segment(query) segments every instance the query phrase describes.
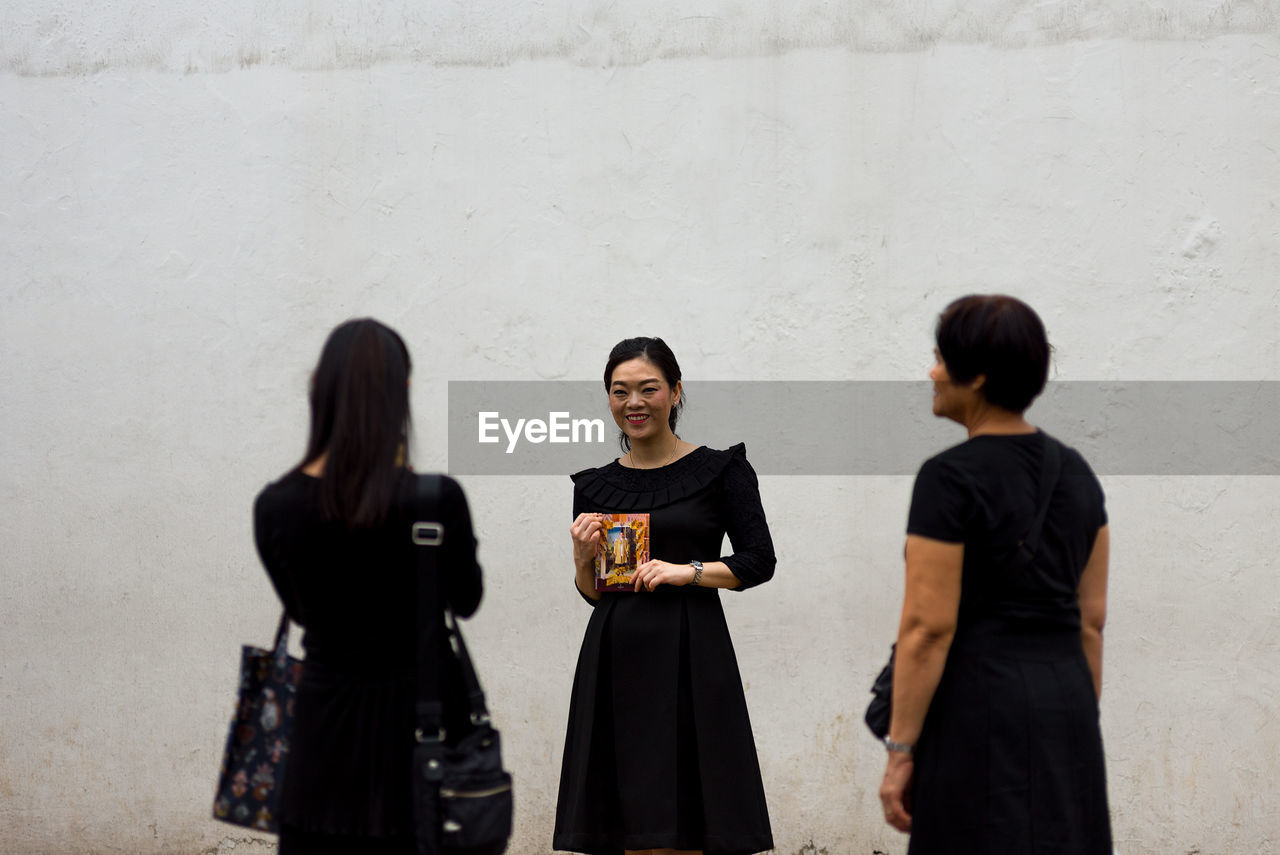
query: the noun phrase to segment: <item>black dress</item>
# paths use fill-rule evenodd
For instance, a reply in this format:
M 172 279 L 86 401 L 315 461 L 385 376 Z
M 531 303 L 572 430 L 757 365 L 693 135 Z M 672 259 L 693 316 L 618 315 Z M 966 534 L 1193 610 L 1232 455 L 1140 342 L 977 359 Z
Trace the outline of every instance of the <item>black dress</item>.
M 282 790 L 280 852 L 414 852 L 410 806 L 417 623 L 415 590 L 417 565 L 409 537 L 414 479 L 406 473 L 400 502 L 382 526 L 351 531 L 341 522 L 323 522 L 318 508 L 319 480 L 296 470 L 264 488 L 254 506 L 255 537 L 260 557 L 290 617 L 304 627 L 305 664 L 296 702 L 293 741 Z M 468 508 L 459 484 L 446 477 L 441 489 L 440 517 L 446 529 L 439 564 L 440 599 L 464 617 L 474 613 L 483 592 Z M 446 673 L 444 691 L 457 693 L 460 678 Z
M 1039 475 L 1047 434 L 977 436 L 925 462 L 915 482 L 907 533 L 965 545 L 957 628 L 942 677 L 918 739 L 912 793 L 913 823 L 908 853 L 1053 853 L 1057 855 L 1112 855 L 1103 749 L 1092 677 L 1082 649 L 1077 588 L 1098 532 L 1106 520 L 1102 488 L 1081 455 L 1061 444 L 1061 473 L 1051 500 L 1036 561 L 1015 578 L 1007 571 L 1009 548 L 1031 529 L 1039 498 Z
M 553 841 L 554 849 L 602 855 L 616 855 L 625 849 L 699 849 L 709 853 L 755 853 L 773 848 L 761 776 L 739 671 L 717 589 L 665 585 L 652 592 L 606 592 L 592 614 L 586 630 L 573 685 Z M 650 557 L 674 563 L 724 561 L 747 588 L 771 579 L 775 559 L 754 473 L 740 444 L 721 452 L 702 447 L 663 468 L 636 471 L 615 463 L 574 474 L 574 517 L 583 512 L 650 512 Z M 717 558 L 727 532 L 735 554 Z

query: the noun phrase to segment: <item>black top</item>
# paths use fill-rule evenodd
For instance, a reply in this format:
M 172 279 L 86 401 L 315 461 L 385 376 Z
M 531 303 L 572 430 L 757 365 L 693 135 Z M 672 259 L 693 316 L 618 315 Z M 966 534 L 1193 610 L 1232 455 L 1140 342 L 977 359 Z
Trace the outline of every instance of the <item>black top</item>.
M 1112 851 L 1102 743 L 1092 677 L 1082 648 L 1077 588 L 1100 528 L 1106 521 L 1102 488 L 1079 453 L 1040 432 L 1027 435 L 978 435 L 924 463 L 915 483 L 907 533 L 964 545 L 959 615 L 947 661 L 917 742 L 912 790 L 913 820 L 908 855 L 990 855 L 1013 852 L 1052 852 L 1064 855 L 1109 855 Z M 1043 455 L 1048 443 L 1058 444 L 1061 463 L 1034 561 L 1020 569 L 1008 562 L 1015 543 L 1029 534 L 1039 502 Z
M 908 533 L 965 545 L 959 623 L 964 624 L 981 616 L 1058 625 L 1065 629 L 1080 629 L 1077 588 L 1099 528 L 1106 523 L 1103 491 L 1096 477 L 1078 452 L 1061 444 L 1061 471 L 1051 499 L 1036 560 L 1014 579 L 1002 571 L 1015 544 L 1031 530 L 1039 500 L 1039 480 L 1046 441 L 1058 443 L 1041 432 L 1023 435 L 978 435 L 925 461 L 916 479 L 907 526 Z
M 723 561 L 740 581 L 739 592 L 772 579 L 776 560 L 760 497 L 757 476 L 746 459 L 745 446 L 741 443 L 721 452 L 702 446 L 667 466 L 647 470 L 624 467 L 616 460 L 600 468 L 580 471 L 571 476 L 575 484 L 573 516 L 586 512 L 630 513 L 647 511 L 650 515 L 650 558 L 676 563 L 687 563 L 691 559 Z M 734 549 L 732 554 L 715 558 L 726 532 Z
M 669 848 L 717 853 L 753 853 L 773 848 L 770 822 L 740 675 L 717 588 L 662 585 L 652 592 L 608 591 L 596 603 L 586 629 L 574 678 L 552 848 L 598 855 L 619 855 L 625 849 Z M 754 473 L 740 443 L 724 452 L 702 447 L 658 469 L 636 470 L 613 463 L 574 475 L 573 512 L 650 513 L 650 556 L 673 563 L 717 560 L 727 533 L 733 553 L 720 558 L 748 588 L 770 579 L 776 560 Z
M 283 822 L 305 829 L 346 834 L 392 835 L 409 830 L 409 761 L 413 740 L 413 707 L 417 629 L 416 558 L 411 541 L 415 479 L 406 471 L 400 501 L 381 526 L 352 530 L 343 523 L 322 520 L 319 510 L 319 481 L 296 470 L 264 488 L 254 506 L 255 539 L 262 562 L 290 617 L 304 628 L 305 665 L 297 703 L 292 750 L 283 788 Z M 443 478 L 438 518 L 446 529 L 438 561 L 440 600 L 464 618 L 475 612 L 482 594 L 481 570 L 475 559 L 475 540 L 465 496 L 456 481 Z

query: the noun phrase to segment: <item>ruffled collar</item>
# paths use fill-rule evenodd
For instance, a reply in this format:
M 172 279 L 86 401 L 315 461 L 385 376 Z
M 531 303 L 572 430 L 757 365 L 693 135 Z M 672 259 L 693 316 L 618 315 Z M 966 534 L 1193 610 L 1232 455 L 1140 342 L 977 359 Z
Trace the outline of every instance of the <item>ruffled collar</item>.
M 570 476 L 575 484 L 594 505 L 623 512 L 635 510 L 641 511 L 664 507 L 699 492 L 713 482 L 736 455 L 745 456 L 745 443 L 739 443 L 724 450 L 715 450 L 702 446 L 670 464 L 655 469 L 635 469 L 622 466 L 617 460 L 598 468 L 583 470 Z

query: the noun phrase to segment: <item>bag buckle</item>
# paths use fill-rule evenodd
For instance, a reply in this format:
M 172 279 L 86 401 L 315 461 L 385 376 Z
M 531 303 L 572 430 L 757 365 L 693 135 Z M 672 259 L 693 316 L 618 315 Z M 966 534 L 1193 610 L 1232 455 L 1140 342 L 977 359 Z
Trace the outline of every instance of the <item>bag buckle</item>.
M 440 726 L 434 738 L 428 738 L 425 734 L 423 728 L 416 728 L 414 735 L 416 743 L 437 742 L 444 742 L 446 735 L 445 729 Z
M 479 726 L 488 724 L 490 721 L 490 716 L 486 713 L 478 713 L 472 712 L 470 715 L 470 723 L 474 726 Z
M 413 523 L 411 534 L 412 542 L 417 545 L 428 546 L 438 546 L 443 542 L 444 526 L 438 522 L 430 522 L 420 521 Z

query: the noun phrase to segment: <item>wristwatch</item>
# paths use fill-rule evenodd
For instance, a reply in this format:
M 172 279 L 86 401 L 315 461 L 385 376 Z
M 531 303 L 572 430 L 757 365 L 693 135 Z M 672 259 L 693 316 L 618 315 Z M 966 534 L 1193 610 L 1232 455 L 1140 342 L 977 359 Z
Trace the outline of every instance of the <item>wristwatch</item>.
M 694 575 L 690 583 L 692 586 L 700 586 L 702 576 L 704 568 L 703 564 L 701 561 L 694 559 L 689 562 L 694 569 Z
M 911 744 L 893 741 L 887 734 L 882 741 L 888 751 L 902 753 L 910 756 L 914 754 L 915 745 Z

